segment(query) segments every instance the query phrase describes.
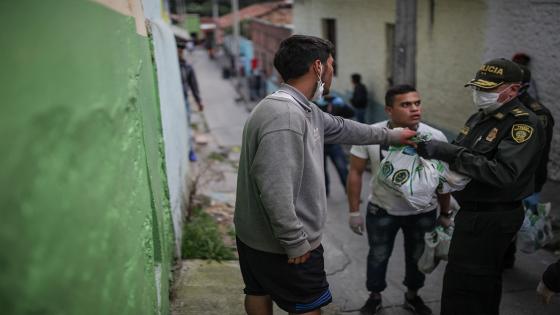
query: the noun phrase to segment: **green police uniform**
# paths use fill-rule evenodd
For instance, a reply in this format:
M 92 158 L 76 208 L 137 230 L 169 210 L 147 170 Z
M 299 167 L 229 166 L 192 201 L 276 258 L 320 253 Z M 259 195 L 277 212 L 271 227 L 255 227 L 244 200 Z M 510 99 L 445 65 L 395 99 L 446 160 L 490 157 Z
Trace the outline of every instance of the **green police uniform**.
M 417 153 L 424 157 L 443 160 L 449 163 L 451 169 L 471 177 L 471 181 L 464 190 L 453 194 L 462 207 L 455 219 L 455 228 L 449 251 L 448 262 L 444 277 L 441 307 L 441 314 L 499 314 L 502 283 L 502 265 L 506 249 L 521 226 L 524 216 L 522 200 L 534 192 L 535 172 L 537 168 L 544 143 L 544 133 L 535 114 L 525 108 L 518 98 L 514 99 L 488 112 L 481 110 L 470 117 L 452 144 L 431 141 L 418 145 Z M 505 59 L 495 59 L 484 64 L 477 73 L 475 78 L 467 84 L 487 93 L 501 93 L 498 87 L 506 82 L 520 85 L 522 75 L 521 69 L 512 62 Z
M 536 114 L 545 132 L 545 143 L 539 164 L 535 176 L 535 192 L 540 192 L 546 181 L 548 173 L 547 168 L 553 133 L 553 128 L 555 123 L 552 115 L 549 109 L 534 99 L 530 94 L 526 92 L 517 97 L 524 105 L 527 108 Z
M 468 149 L 458 156 L 450 167 L 456 171 L 470 176 L 472 180 L 465 189 L 454 194 L 464 208 L 481 208 L 478 204 L 509 203 L 515 202 L 520 204 L 521 200 L 534 192 L 534 175 L 537 168 L 540 156 L 539 152 L 544 144 L 544 135 L 535 114 L 526 109 L 518 100 L 514 99 L 487 116 L 481 111 L 471 116 L 453 143 Z

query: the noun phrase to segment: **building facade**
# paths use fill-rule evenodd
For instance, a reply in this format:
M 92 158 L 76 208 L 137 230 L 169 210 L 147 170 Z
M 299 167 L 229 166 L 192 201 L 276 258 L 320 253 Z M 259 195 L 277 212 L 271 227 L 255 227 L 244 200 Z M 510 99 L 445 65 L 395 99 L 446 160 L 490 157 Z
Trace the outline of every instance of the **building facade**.
M 425 120 L 454 134 L 460 129 L 468 116 L 475 111 L 469 89 L 462 86 L 471 79 L 482 62 L 499 57 L 511 58 L 515 52 L 524 52 L 533 57 L 531 68 L 538 87 L 540 100 L 551 109 L 556 120 L 560 120 L 560 106 L 556 100 L 560 98 L 560 91 L 552 86 L 559 81 L 560 57 L 556 52 L 560 51 L 560 22 L 555 17 L 560 16 L 560 1 L 526 0 L 475 0 L 471 1 L 451 0 L 447 1 L 417 0 L 416 69 L 417 88 L 422 95 Z M 381 111 L 384 93 L 389 84 L 393 51 L 393 41 L 396 11 L 395 0 L 294 0 L 294 33 L 313 35 L 329 39 L 335 44 L 337 69 L 333 89 L 343 95 L 349 96 L 351 89 L 350 74 L 360 73 L 374 101 L 377 112 Z M 552 147 L 549 177 L 560 181 L 560 133 L 555 132 Z M 557 124 L 555 131 L 560 130 Z

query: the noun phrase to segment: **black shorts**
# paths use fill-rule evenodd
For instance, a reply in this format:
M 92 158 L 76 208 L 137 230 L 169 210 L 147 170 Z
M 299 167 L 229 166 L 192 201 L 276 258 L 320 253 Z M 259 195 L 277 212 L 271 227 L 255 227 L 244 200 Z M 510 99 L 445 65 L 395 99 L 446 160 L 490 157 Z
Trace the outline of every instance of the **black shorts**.
M 332 299 L 324 268 L 323 249 L 321 245 L 310 252 L 310 257 L 304 264 L 288 264 L 288 255 L 270 253 L 252 249 L 237 238 L 237 246 L 241 271 L 245 286 L 244 292 L 248 295 L 270 295 L 273 301 L 283 310 L 292 313 L 306 313 L 320 308 L 330 303 Z

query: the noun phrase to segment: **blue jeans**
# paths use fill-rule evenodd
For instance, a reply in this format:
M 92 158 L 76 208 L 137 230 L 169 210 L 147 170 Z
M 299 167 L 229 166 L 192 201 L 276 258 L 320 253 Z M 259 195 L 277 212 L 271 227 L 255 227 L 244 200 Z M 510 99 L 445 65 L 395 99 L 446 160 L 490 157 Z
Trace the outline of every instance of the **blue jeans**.
M 365 123 L 365 120 L 366 108 L 354 108 L 356 121 L 357 121 L 361 123 Z
M 424 250 L 424 233 L 434 230 L 436 221 L 436 210 L 416 215 L 402 216 L 394 216 L 389 214 L 384 210 L 370 203 L 367 206 L 366 226 L 368 234 L 369 250 L 367 262 L 367 277 L 366 286 L 369 292 L 381 293 L 386 287 L 386 274 L 388 261 L 392 252 L 396 235 L 399 229 L 402 229 L 404 237 L 405 259 L 405 276 L 403 284 L 410 290 L 416 291 L 424 286 L 425 275 L 418 270 L 417 263 Z
M 327 157 L 329 157 L 333 163 L 335 167 L 341 182 L 344 188 L 346 188 L 346 182 L 348 174 L 348 162 L 342 146 L 338 144 L 325 144 L 324 149 L 324 165 L 325 181 L 327 196 L 329 195 L 330 189 L 330 180 L 327 167 Z

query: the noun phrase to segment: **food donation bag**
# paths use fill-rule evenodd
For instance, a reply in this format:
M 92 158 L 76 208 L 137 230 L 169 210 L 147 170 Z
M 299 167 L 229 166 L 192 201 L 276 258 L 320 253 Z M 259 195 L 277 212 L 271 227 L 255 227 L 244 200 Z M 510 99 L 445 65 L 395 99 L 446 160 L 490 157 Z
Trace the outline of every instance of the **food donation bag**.
M 440 193 L 447 193 L 463 189 L 469 182 L 470 178 L 450 170 L 448 164 L 442 161 L 425 159 L 419 156 L 416 151 L 412 146 L 390 146 L 387 154 L 381 162 L 379 170 L 373 183 L 383 192 L 377 195 L 383 195 L 383 193 L 396 195 L 402 197 L 414 208 L 420 211 L 436 206 L 437 201 L 434 197 L 436 191 Z M 415 137 L 414 141 L 426 141 L 431 139 L 431 134 L 425 133 Z M 382 203 L 389 203 L 391 198 L 378 198 L 379 206 L 383 208 L 390 208 L 390 205 Z

